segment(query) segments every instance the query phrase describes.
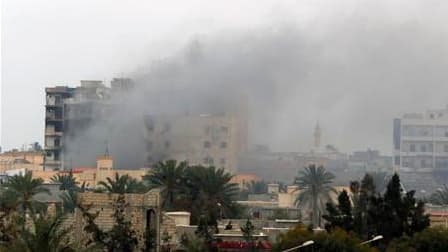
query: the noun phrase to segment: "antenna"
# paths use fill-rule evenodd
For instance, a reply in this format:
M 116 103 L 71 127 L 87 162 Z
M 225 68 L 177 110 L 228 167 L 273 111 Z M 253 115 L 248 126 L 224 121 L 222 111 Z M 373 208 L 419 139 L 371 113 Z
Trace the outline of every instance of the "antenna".
M 105 156 L 107 156 L 108 158 L 109 154 L 109 150 L 108 141 L 107 139 L 105 142 L 106 147 L 105 152 Z

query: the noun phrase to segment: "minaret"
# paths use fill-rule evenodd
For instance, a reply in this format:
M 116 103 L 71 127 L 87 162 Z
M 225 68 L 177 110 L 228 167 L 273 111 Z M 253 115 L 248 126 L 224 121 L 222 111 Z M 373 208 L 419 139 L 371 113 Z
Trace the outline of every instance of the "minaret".
M 319 150 L 320 149 L 321 139 L 321 130 L 319 124 L 319 123 L 318 121 L 314 130 L 314 146 L 315 150 Z

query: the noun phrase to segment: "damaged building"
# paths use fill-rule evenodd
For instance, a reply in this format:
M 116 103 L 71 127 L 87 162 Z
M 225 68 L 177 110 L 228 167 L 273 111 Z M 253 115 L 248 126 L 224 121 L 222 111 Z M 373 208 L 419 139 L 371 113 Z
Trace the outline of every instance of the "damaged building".
M 111 83 L 111 87 L 107 87 L 102 81 L 90 80 L 83 80 L 79 87 L 58 86 L 46 88 L 45 123 L 45 137 L 44 141 L 45 157 L 44 168 L 47 170 L 69 169 L 73 160 L 65 155 L 68 147 L 68 142 L 76 137 L 91 126 L 98 121 L 108 117 L 113 109 L 112 96 L 118 94 L 124 90 L 130 89 L 132 85 L 132 81 L 128 79 L 113 79 Z

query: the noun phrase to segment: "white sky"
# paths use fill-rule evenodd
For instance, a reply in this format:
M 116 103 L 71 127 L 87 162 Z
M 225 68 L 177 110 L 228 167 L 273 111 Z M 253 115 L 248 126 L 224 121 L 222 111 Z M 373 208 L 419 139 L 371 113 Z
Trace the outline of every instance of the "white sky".
M 316 23 L 333 22 L 328 17 L 350 15 L 356 11 L 361 2 L 367 10 L 374 0 L 346 0 L 342 1 L 320 0 L 242 0 L 224 1 L 198 0 L 180 1 L 116 0 L 2 0 L 2 37 L 1 41 L 2 51 L 1 130 L 1 145 L 4 151 L 38 140 L 43 146 L 45 87 L 57 85 L 78 85 L 80 79 L 109 80 L 114 77 L 128 74 L 152 59 L 172 54 L 192 38 L 199 35 L 215 33 L 225 30 L 250 30 L 262 26 L 292 21 L 299 25 L 311 27 Z M 383 7 L 392 12 L 382 11 L 396 19 L 412 16 L 419 20 L 422 5 L 431 5 L 440 12 L 435 18 L 444 16 L 443 9 L 437 6 L 444 1 L 427 0 L 423 1 L 391 1 L 383 1 Z M 383 147 L 391 145 L 391 136 L 386 135 Z M 440 106 L 442 98 L 434 102 L 429 101 L 425 104 Z M 431 20 L 436 23 L 447 23 L 443 20 Z M 389 125 L 385 125 L 383 129 L 391 128 L 391 117 Z M 339 136 L 338 139 L 346 139 L 351 136 Z M 313 36 L 319 37 L 317 30 Z M 315 125 L 309 125 L 310 130 Z
M 134 70 L 140 64 L 152 57 L 162 56 L 179 47 L 194 35 L 225 29 L 256 26 L 271 18 L 272 13 L 292 5 L 292 1 L 284 1 L 280 6 L 273 1 L 196 1 L 91 0 L 4 0 L 2 8 L 2 74 L 2 140 L 1 144 L 4 150 L 20 146 L 33 141 L 43 142 L 44 108 L 44 87 L 59 84 L 77 85 L 80 79 L 109 79 Z

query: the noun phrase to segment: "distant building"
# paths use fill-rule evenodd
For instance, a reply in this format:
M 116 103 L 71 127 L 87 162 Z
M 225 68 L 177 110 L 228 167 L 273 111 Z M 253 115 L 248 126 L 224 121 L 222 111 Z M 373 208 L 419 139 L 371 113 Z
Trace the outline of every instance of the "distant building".
M 0 154 L 0 174 L 4 174 L 7 171 L 15 170 L 20 169 L 25 169 L 31 171 L 39 171 L 43 170 L 44 160 L 45 154 L 41 151 L 9 151 Z
M 239 155 L 245 152 L 247 144 L 247 127 L 244 120 L 238 114 L 228 113 L 220 114 L 173 115 L 147 116 L 145 119 L 145 128 L 146 154 L 147 166 L 150 166 L 162 160 L 172 159 L 182 161 L 186 160 L 191 164 L 214 166 L 219 168 L 223 168 L 229 172 L 236 173 L 238 164 L 237 165 Z
M 442 181 L 447 178 L 448 170 L 448 108 L 437 110 L 430 110 L 425 113 L 411 113 L 405 114 L 399 118 L 394 119 L 393 128 L 394 165 L 400 172 L 410 183 L 409 188 L 427 191 L 436 189 L 439 186 L 435 183 L 439 177 Z
M 363 173 L 374 172 L 393 172 L 393 158 L 390 156 L 381 155 L 378 150 L 373 150 L 369 149 L 365 151 L 356 151 L 352 153 L 349 157 L 348 166 L 348 170 L 355 171 Z
M 100 181 L 104 181 L 108 178 L 114 179 L 116 172 L 120 176 L 127 175 L 139 181 L 141 180 L 143 176 L 147 174 L 149 170 L 147 169 L 115 169 L 112 157 L 108 155 L 102 155 L 97 158 L 97 167 L 80 167 L 72 169 L 71 171 L 74 177 L 79 184 L 85 184 L 86 187 L 91 188 L 95 188 Z M 38 178 L 42 179 L 46 183 L 52 183 L 51 178 L 57 175 L 68 175 L 70 171 L 64 170 L 43 170 L 41 171 L 33 171 L 32 175 L 34 178 Z
M 334 184 L 345 184 L 349 183 L 345 175 L 340 176 L 340 172 L 346 171 L 348 160 L 348 155 L 339 151 L 337 148 L 330 144 L 322 145 L 322 130 L 317 122 L 312 136 L 314 141 L 310 145 L 310 151 L 306 152 L 276 152 L 270 151 L 268 147 L 257 145 L 254 150 L 240 157 L 239 164 L 239 172 L 244 173 L 252 173 L 256 174 L 266 181 L 279 181 L 287 183 L 292 183 L 297 175 L 298 171 L 312 164 L 318 166 L 323 166 L 329 171 L 335 174 L 341 180 L 336 180 Z

